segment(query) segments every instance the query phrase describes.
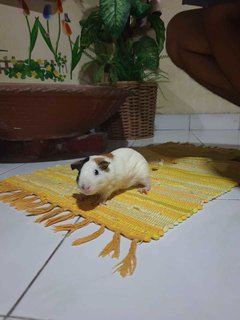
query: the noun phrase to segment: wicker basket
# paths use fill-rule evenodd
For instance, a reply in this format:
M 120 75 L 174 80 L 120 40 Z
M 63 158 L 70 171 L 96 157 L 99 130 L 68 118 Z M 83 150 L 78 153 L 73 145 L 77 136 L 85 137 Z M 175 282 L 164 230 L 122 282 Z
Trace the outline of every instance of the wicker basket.
M 116 84 L 117 88 L 123 88 L 128 90 L 133 94 L 128 97 L 122 105 L 117 113 L 104 123 L 101 127 L 108 134 L 108 138 L 113 140 L 130 139 L 137 139 L 148 138 L 153 137 L 154 133 L 154 122 L 156 109 L 157 89 L 157 82 L 127 82 L 123 81 Z

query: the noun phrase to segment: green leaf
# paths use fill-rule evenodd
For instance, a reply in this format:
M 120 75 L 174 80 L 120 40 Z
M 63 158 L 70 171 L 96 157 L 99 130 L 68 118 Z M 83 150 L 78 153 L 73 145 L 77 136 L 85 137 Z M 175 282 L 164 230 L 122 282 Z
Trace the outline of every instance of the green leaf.
M 112 54 L 113 49 L 111 45 L 108 46 L 104 43 L 99 41 L 95 41 L 97 42 L 94 45 L 94 52 L 99 59 L 104 61 L 108 61 L 110 58 Z
M 48 34 L 44 28 L 39 20 L 38 21 L 38 26 L 44 40 L 47 45 L 52 53 L 55 55 L 55 51 L 53 47 L 50 39 Z
M 37 18 L 39 17 L 35 18 L 35 20 L 30 36 L 30 52 L 32 52 L 35 46 L 35 45 L 37 38 L 38 34 L 38 30 L 39 18 Z
M 110 68 L 109 73 L 109 81 L 112 83 L 116 83 L 118 80 L 118 76 L 117 71 L 115 67 L 111 67 L 113 68 Z
M 148 17 L 148 21 L 150 22 L 151 26 L 154 30 L 156 35 L 156 41 L 158 45 L 158 50 L 159 54 L 160 54 L 164 47 L 165 39 L 165 26 L 163 21 L 161 20 L 159 12 L 155 12 Z
M 126 42 L 125 47 L 126 48 L 124 51 L 119 49 L 117 50 L 115 55 L 113 61 L 118 78 L 118 80 L 123 81 L 127 81 L 136 80 L 135 77 L 135 67 L 132 54 L 129 51 L 130 47 L 131 49 L 132 47 L 130 42 Z
M 79 41 L 80 37 L 79 35 L 76 39 L 76 40 L 73 47 L 72 54 L 71 70 L 73 71 L 79 62 L 81 58 L 82 54 L 82 50 L 79 50 Z
M 135 42 L 133 47 L 137 65 L 142 67 L 143 71 L 145 69 L 151 69 L 153 70 L 158 68 L 159 64 L 159 57 L 158 46 L 156 42 L 151 38 L 148 36 L 143 36 L 139 41 Z
M 94 42 L 97 37 L 97 33 L 98 33 L 102 23 L 98 11 L 94 11 L 85 19 L 80 21 L 81 31 L 81 38 L 80 43 L 81 47 L 83 50 L 89 47 Z
M 150 12 L 151 8 L 152 7 L 150 3 L 145 3 L 140 0 L 131 0 L 132 9 L 131 10 L 132 14 L 136 15 L 139 18 L 144 17 Z
M 102 82 L 103 82 L 105 69 L 105 65 L 102 65 L 98 66 L 98 67 L 95 73 L 94 74 L 94 80 L 96 84 L 98 84 Z
M 117 38 L 123 30 L 126 24 L 129 17 L 131 5 L 129 0 L 99 0 L 100 4 L 100 12 L 101 18 L 106 28 L 113 38 Z
M 105 42 L 110 42 L 112 41 L 112 37 L 106 29 L 101 18 L 98 10 L 93 12 L 85 19 L 80 21 L 81 31 L 81 39 L 80 44 L 81 42 L 81 47 L 83 50 L 87 48 L 92 45 L 92 44 L 98 40 Z

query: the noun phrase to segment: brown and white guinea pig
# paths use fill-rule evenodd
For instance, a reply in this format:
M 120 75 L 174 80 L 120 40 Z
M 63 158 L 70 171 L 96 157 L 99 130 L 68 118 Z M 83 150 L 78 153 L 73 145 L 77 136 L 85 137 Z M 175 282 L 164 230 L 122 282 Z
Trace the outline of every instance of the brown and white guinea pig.
M 141 154 L 134 150 L 129 148 L 119 148 L 108 154 L 102 155 L 95 155 L 74 163 L 71 166 L 72 170 L 76 169 L 78 170 L 77 183 L 80 189 L 80 193 L 87 196 L 92 195 L 99 194 L 101 203 L 106 202 L 113 193 L 120 190 L 124 190 L 135 186 L 139 186 L 139 192 L 145 193 L 150 190 L 150 172 L 148 164 L 144 157 Z

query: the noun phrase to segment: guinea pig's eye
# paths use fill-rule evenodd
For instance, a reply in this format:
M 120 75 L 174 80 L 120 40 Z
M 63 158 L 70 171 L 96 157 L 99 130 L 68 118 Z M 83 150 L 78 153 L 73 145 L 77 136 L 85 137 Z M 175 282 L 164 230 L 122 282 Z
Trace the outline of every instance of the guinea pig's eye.
M 98 170 L 94 170 L 94 174 L 97 175 L 99 175 L 99 171 Z

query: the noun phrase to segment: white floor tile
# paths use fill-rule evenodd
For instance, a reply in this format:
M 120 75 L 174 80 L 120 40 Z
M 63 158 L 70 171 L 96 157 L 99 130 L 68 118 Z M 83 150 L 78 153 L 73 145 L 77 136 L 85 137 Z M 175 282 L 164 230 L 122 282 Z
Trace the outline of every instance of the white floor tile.
M 56 235 L 49 229 L 44 228 L 40 225 L 34 223 L 35 218 L 25 216 L 24 212 L 20 212 L 6 204 L 0 203 L 0 259 L 1 263 L 0 282 L 0 313 L 6 314 L 25 289 L 62 239 L 62 235 Z M 52 165 L 56 165 L 57 162 L 45 162 L 40 163 L 30 163 L 19 166 L 12 170 L 8 170 L 0 176 L 1 180 L 13 175 L 26 173 Z M 0 170 L 7 169 L 1 163 Z
M 14 317 L 8 317 L 4 319 L 4 317 L 1 318 L 0 316 L 0 320 L 4 320 L 2 319 L 7 320 L 50 320 L 48 319 L 39 319 L 35 318 L 23 317 L 16 316 Z
M 70 159 L 70 160 L 50 161 L 46 162 L 26 163 L 19 166 L 6 171 L 0 175 L 0 180 L 2 180 L 14 175 L 21 174 L 29 173 L 49 167 L 59 165 L 69 164 L 69 165 L 73 162 L 77 160 L 75 159 Z M 3 165 L 4 164 L 0 164 L 0 171 Z
M 52 230 L 45 228 L 39 224 L 35 224 L 32 217 L 26 217 L 23 212 L 16 211 L 14 208 L 10 207 L 6 204 L 0 203 L 0 262 L 1 260 L 0 266 L 1 270 L 0 275 L 0 311 L 2 314 L 6 314 L 28 285 L 62 239 L 62 235 L 55 235 Z
M 0 163 L 0 174 L 1 174 L 14 169 L 19 167 L 23 165 L 24 164 L 19 164 L 21 163 L 17 164 L 10 163 L 8 164 L 9 163 L 6 164 Z
M 135 147 L 144 146 L 152 144 L 162 143 L 169 142 L 179 142 L 183 143 L 187 142 L 196 144 L 200 144 L 200 142 L 197 137 L 193 135 L 190 131 L 186 130 L 161 130 L 159 131 L 155 131 L 155 134 L 153 138 L 140 140 L 136 140 L 133 144 L 132 146 Z
M 221 200 L 240 200 L 240 186 L 235 188 L 234 189 L 229 192 L 228 192 L 220 197 L 218 198 Z
M 240 131 L 238 130 L 193 130 L 191 131 L 203 144 L 208 145 L 223 147 L 232 147 L 239 148 L 240 144 Z
M 238 130 L 240 127 L 240 114 L 192 114 L 190 117 L 190 130 Z
M 101 259 L 96 256 L 106 239 L 104 234 L 97 240 L 76 248 L 70 247 L 70 238 L 60 247 L 55 256 L 15 310 L 14 314 L 46 319 L 47 318 L 59 320 L 78 319 L 80 314 L 84 320 L 104 319 L 109 320 L 135 319 L 142 320 L 148 318 L 171 320 L 179 319 L 192 320 L 210 319 L 215 320 L 238 320 L 240 312 L 239 298 L 240 294 L 240 281 L 239 230 L 240 226 L 239 201 L 221 201 L 216 200 L 208 204 L 203 211 L 169 232 L 161 240 L 139 246 L 138 251 L 138 265 L 135 275 L 124 279 L 110 273 L 110 265 L 114 262 L 108 258 Z
M 190 119 L 190 115 L 180 115 L 171 114 L 173 115 L 165 114 L 157 114 L 155 118 L 155 130 L 189 130 Z

